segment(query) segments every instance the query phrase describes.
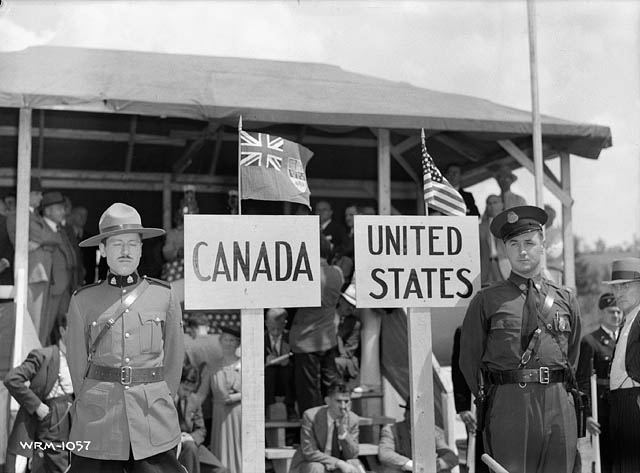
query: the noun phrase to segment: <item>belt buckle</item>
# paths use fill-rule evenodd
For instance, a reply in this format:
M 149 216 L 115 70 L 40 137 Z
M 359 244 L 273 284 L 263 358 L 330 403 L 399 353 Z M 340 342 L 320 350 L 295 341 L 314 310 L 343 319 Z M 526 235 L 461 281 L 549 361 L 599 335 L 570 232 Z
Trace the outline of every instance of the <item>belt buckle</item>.
M 550 380 L 550 372 L 548 367 L 540 367 L 539 370 L 539 383 L 542 384 L 549 384 Z
M 121 384 L 126 386 L 131 384 L 132 380 L 132 367 L 130 366 L 123 366 L 122 368 L 121 366 L 120 376 L 120 380 Z

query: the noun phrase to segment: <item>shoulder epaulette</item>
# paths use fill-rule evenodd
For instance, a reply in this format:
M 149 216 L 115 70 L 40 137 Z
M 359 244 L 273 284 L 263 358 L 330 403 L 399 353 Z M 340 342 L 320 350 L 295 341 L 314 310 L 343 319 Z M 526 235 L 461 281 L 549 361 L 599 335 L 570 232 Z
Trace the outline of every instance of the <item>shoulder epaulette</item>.
M 171 285 L 169 282 L 162 280 L 154 278 L 149 277 L 145 275 L 144 277 L 143 275 L 143 279 L 147 280 L 148 283 L 158 285 L 164 287 L 168 289 L 171 289 Z
M 73 294 L 74 295 L 75 295 L 86 289 L 99 285 L 104 282 L 103 280 L 99 280 L 94 283 L 88 284 L 82 287 L 75 290 Z

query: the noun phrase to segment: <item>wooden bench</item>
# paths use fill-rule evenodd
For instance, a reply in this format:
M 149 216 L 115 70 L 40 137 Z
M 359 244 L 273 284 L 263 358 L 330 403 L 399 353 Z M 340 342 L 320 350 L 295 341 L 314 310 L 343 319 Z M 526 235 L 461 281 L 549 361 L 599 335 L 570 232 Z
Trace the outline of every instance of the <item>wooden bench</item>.
M 267 448 L 265 450 L 265 455 L 266 459 L 271 460 L 275 473 L 288 473 L 290 468 L 292 459 L 297 449 L 297 448 L 286 446 L 287 447 Z M 359 457 L 375 456 L 374 457 L 378 455 L 378 445 L 372 444 L 359 444 Z

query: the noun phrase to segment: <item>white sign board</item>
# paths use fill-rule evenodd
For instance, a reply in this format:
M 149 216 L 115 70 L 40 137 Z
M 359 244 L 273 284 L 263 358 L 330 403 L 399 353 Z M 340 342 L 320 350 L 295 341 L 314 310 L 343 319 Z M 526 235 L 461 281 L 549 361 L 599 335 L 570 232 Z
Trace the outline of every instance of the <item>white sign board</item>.
M 358 307 L 455 307 L 466 306 L 480 287 L 480 275 L 478 221 L 476 217 L 392 216 L 372 216 L 356 215 L 355 220 L 355 259 L 356 299 Z
M 320 306 L 319 220 L 317 216 L 211 215 L 185 215 L 184 235 L 185 308 L 191 310 L 283 307 Z

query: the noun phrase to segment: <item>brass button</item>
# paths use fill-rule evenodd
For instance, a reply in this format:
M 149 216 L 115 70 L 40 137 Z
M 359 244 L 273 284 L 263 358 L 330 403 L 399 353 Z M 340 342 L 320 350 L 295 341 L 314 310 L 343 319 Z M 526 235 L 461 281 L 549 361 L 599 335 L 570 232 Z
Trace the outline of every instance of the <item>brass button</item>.
M 129 363 L 130 362 L 130 358 L 126 357 L 124 361 L 126 362 L 124 363 Z
M 126 385 L 128 386 L 124 386 L 124 389 L 127 390 L 128 390 L 130 386 Z
M 95 322 L 94 320 L 92 323 L 92 326 L 96 326 L 97 324 L 96 320 Z
M 130 337 L 130 333 L 126 332 L 125 334 L 125 338 L 129 338 Z

